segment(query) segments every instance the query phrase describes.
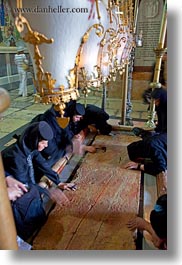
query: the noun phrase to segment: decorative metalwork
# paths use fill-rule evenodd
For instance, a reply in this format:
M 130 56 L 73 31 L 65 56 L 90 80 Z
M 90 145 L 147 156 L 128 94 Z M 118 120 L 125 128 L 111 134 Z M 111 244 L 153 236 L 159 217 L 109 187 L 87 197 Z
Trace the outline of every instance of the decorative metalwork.
M 101 17 L 99 9 L 99 5 L 98 0 L 95 0 L 96 6 L 97 15 L 99 20 L 101 19 Z
M 104 36 L 101 41 L 100 44 L 99 59 L 99 69 L 103 70 L 102 69 L 103 65 L 104 67 L 103 58 L 103 52 L 104 46 L 108 45 L 107 46 L 107 51 L 106 51 L 108 55 L 108 62 L 107 62 L 109 70 L 109 73 L 107 77 L 106 76 L 102 77 L 101 75 L 101 83 L 108 81 L 110 81 L 113 76 L 113 81 L 115 81 L 116 77 L 116 70 L 114 67 L 114 59 L 113 59 L 115 54 L 114 51 L 116 49 L 117 45 L 117 33 L 114 28 L 110 28 L 105 31 Z M 107 36 L 109 36 L 108 40 L 107 37 Z
M 133 4 L 132 0 L 126 1 L 108 0 L 108 7 L 107 9 L 109 13 L 110 19 L 110 23 L 113 23 L 113 18 L 115 18 L 117 26 L 117 29 L 111 28 L 107 29 L 104 33 L 104 35 L 100 43 L 100 48 L 98 56 L 98 64 L 94 66 L 94 71 L 89 77 L 85 68 L 83 66 L 80 70 L 78 74 L 80 78 L 79 77 L 79 82 L 78 86 L 81 88 L 83 93 L 87 97 L 91 87 L 100 88 L 103 83 L 108 82 L 112 80 L 115 81 L 116 79 L 117 73 L 123 74 L 124 65 L 122 60 L 116 57 L 117 51 L 121 46 L 121 42 L 126 42 L 126 37 L 120 35 L 124 32 L 124 25 L 127 25 L 127 23 L 123 22 L 126 18 L 123 18 L 125 10 L 131 16 L 132 13 L 132 17 L 128 20 L 133 21 L 133 10 Z M 109 73 L 106 77 L 102 75 L 102 68 L 104 64 L 103 61 L 103 50 L 105 45 L 107 45 L 106 52 L 108 56 L 108 60 L 107 64 L 108 64 Z M 79 66 L 80 55 L 82 54 L 83 46 L 88 39 L 90 33 L 91 27 L 83 37 L 76 61 L 76 65 Z M 113 13 L 113 8 L 115 8 L 117 12 Z M 96 0 L 96 6 L 98 3 Z M 133 22 L 132 23 L 133 28 Z M 77 78 L 78 81 L 78 75 Z M 122 58 L 122 53 L 121 56 Z
M 81 90 L 84 95 L 85 99 L 87 97 L 90 91 L 89 87 L 96 87 L 100 86 L 100 83 L 98 83 L 100 79 L 100 70 L 98 66 L 94 66 L 94 68 L 91 76 L 88 77 L 88 74 L 85 68 L 83 67 L 79 68 L 80 58 L 82 54 L 84 46 L 84 44 L 88 41 L 90 34 L 93 29 L 97 29 L 96 30 L 95 32 L 98 37 L 100 37 L 103 35 L 104 31 L 104 27 L 100 24 L 93 24 L 87 31 L 82 38 L 82 42 L 81 43 L 76 57 L 76 61 L 75 63 L 77 71 L 77 78 L 78 86 Z
M 112 24 L 114 18 L 116 21 L 117 29 L 112 28 L 112 26 L 104 32 L 104 28 L 101 23 L 92 25 L 83 36 L 75 61 L 75 67 L 71 69 L 67 77 L 69 86 L 66 90 L 63 85 L 55 88 L 56 81 L 50 72 L 45 72 L 42 66 L 43 55 L 40 53 L 39 46 L 44 43 L 49 44 L 53 43 L 54 39 L 48 38 L 44 35 L 32 29 L 25 17 L 24 18 L 20 12 L 15 21 L 18 31 L 23 32 L 25 26 L 27 31 L 23 37 L 24 41 L 34 46 L 34 58 L 37 72 L 36 73 L 36 80 L 34 81 L 37 91 L 35 99 L 36 102 L 41 102 L 46 104 L 51 103 L 58 107 L 62 118 L 63 117 L 65 104 L 67 102 L 71 99 L 77 99 L 79 95 L 77 88 L 79 87 L 86 98 L 93 87 L 98 89 L 102 85 L 111 80 L 115 81 L 118 71 L 121 75 L 125 70 L 125 65 L 127 58 L 122 59 L 125 53 L 129 55 L 135 43 L 129 40 L 126 48 L 123 54 L 119 57 L 118 49 L 121 47 L 121 43 L 126 42 L 126 38 L 122 34 L 125 30 L 125 26 L 127 29 L 129 34 L 135 29 L 135 22 L 134 5 L 135 1 L 131 0 L 108 0 L 108 11 L 110 19 L 110 23 Z M 93 67 L 93 71 L 89 76 L 85 67 L 79 67 L 80 57 L 83 51 L 84 45 L 89 40 L 90 33 L 94 28 L 97 36 L 100 37 L 104 34 L 104 35 L 100 43 L 100 48 L 98 58 L 98 63 Z M 107 66 L 108 68 L 108 75 L 102 75 L 103 59 L 103 51 L 104 47 L 108 58 Z M 99 21 L 101 18 L 99 7 L 99 1 L 95 0 L 97 16 Z M 22 0 L 17 0 L 17 7 L 22 9 Z
M 53 43 L 53 38 L 49 39 L 44 35 L 36 31 L 32 30 L 30 25 L 26 18 L 19 14 L 19 16 L 15 18 L 15 23 L 17 28 L 19 32 L 23 32 L 26 26 L 27 31 L 22 38 L 25 42 L 33 45 L 34 49 L 34 57 L 35 63 L 37 70 L 36 75 L 37 79 L 34 82 L 37 92 L 35 96 L 35 102 L 40 102 L 46 104 L 51 103 L 55 105 L 59 105 L 59 110 L 61 115 L 62 121 L 62 127 L 66 125 L 65 119 L 68 122 L 67 118 L 63 118 L 64 113 L 65 103 L 70 101 L 71 99 L 76 100 L 79 95 L 78 91 L 76 88 L 76 68 L 70 70 L 70 74 L 67 78 L 69 83 L 69 88 L 65 90 L 63 85 L 55 89 L 56 80 L 52 76 L 52 74 L 48 72 L 44 72 L 42 65 L 42 60 L 45 58 L 41 54 L 38 46 L 44 43 L 49 44 Z

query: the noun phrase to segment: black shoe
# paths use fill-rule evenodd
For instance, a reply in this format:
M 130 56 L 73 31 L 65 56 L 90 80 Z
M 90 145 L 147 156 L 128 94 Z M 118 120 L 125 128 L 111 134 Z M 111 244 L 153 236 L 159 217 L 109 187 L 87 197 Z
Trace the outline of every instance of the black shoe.
M 132 129 L 132 132 L 137 136 L 141 136 L 145 131 L 145 130 L 141 128 L 136 127 Z

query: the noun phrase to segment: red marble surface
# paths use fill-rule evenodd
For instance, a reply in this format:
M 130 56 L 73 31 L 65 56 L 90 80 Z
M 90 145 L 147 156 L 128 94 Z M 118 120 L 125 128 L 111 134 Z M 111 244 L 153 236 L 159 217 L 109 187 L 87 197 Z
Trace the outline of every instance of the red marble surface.
M 136 137 L 118 134 L 113 136 L 97 136 L 93 144 L 106 147 L 106 152 L 99 150 L 94 154 L 87 154 L 84 159 L 75 176 L 74 181 L 77 185 L 78 189 L 74 192 L 66 190 L 65 194 L 70 201 L 64 205 L 56 205 L 55 209 L 50 214 L 47 222 L 34 240 L 33 249 L 41 249 L 50 250 L 50 249 L 65 250 L 136 250 L 132 232 L 128 230 L 126 224 L 128 220 L 138 213 L 140 186 L 140 172 L 123 169 L 123 164 L 128 161 L 126 147 L 129 142 L 133 141 Z

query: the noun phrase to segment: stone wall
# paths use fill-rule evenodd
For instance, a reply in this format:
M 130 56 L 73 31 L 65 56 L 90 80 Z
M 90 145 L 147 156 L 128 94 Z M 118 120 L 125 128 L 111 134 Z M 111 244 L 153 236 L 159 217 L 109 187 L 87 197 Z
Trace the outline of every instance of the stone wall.
M 153 73 L 151 72 L 133 72 L 132 88 L 131 97 L 132 100 L 138 100 L 142 99 L 142 95 L 145 89 L 146 90 L 148 88 L 152 78 Z M 108 84 L 108 91 L 107 93 L 108 97 L 114 98 L 118 98 L 118 97 L 122 98 L 123 81 L 121 76 L 118 75 L 116 80 L 114 83 L 113 81 Z

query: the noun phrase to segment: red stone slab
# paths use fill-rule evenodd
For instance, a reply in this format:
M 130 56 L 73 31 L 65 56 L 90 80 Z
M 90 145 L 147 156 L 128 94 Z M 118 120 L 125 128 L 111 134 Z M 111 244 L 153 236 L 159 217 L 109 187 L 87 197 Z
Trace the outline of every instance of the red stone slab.
M 126 170 L 122 168 L 123 162 L 127 160 L 126 144 L 128 141 L 128 135 L 124 140 L 124 137 L 106 137 L 104 141 L 103 137 L 96 137 L 94 144 L 101 143 L 103 139 L 106 146 L 106 152 L 98 152 L 94 154 L 87 154 L 83 160 L 83 163 L 77 171 L 74 181 L 78 185 L 78 190 L 74 192 L 65 192 L 69 200 L 69 204 L 64 206 L 57 205 L 50 215 L 47 222 L 42 229 L 34 241 L 33 248 L 36 249 L 82 250 L 119 249 L 135 249 L 135 244 L 133 238 L 133 234 L 128 229 L 126 224 L 129 219 L 138 213 L 140 186 L 140 173 L 136 171 Z

